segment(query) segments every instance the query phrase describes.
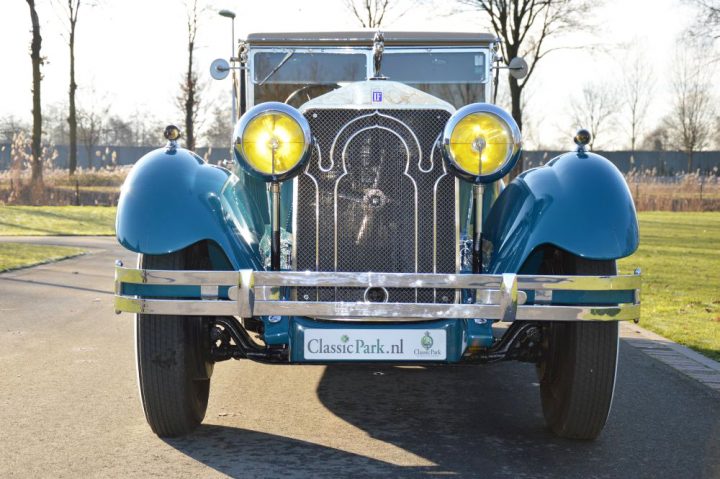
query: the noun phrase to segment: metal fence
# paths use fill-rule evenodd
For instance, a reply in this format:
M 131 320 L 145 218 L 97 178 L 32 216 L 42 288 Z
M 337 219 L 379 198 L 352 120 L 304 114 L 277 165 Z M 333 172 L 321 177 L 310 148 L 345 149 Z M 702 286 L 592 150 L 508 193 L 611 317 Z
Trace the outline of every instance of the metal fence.
M 132 165 L 143 156 L 158 147 L 134 147 L 98 146 L 89 151 L 79 144 L 77 166 L 83 168 L 100 168 L 110 166 Z M 216 165 L 223 160 L 230 158 L 230 148 L 222 148 L 196 148 L 195 153 Z M 51 166 L 55 168 L 66 169 L 68 165 L 68 146 L 64 145 L 54 146 L 55 152 Z M 0 171 L 10 169 L 12 161 L 10 144 L 0 143 Z
M 712 175 L 716 176 L 720 174 L 720 151 L 708 151 L 698 152 L 693 155 L 692 164 L 688 169 L 688 155 L 679 151 L 597 151 L 597 153 L 605 157 L 617 166 L 620 171 L 625 174 L 632 173 L 638 173 L 643 175 L 668 177 L 688 173 L 699 173 L 703 175 Z M 565 152 L 559 151 L 523 151 L 526 169 L 543 165 L 548 161 Z
M 685 173 L 699 173 L 705 175 L 720 175 L 720 151 L 707 151 L 695 153 L 690 169 L 688 169 L 688 157 L 684 152 L 674 151 L 598 151 L 597 153 L 606 157 L 618 167 L 621 172 L 626 173 L 636 172 L 654 176 L 673 176 Z M 98 146 L 89 151 L 80 144 L 78 151 L 78 166 L 84 168 L 92 167 L 96 168 L 114 165 L 130 165 L 147 153 L 153 150 L 153 147 L 130 147 Z M 524 151 L 525 169 L 540 166 L 556 156 L 563 153 L 562 151 Z M 195 150 L 197 154 L 214 164 L 231 157 L 228 147 L 220 148 L 199 148 Z M 67 168 L 68 146 L 55 146 L 56 154 L 51 166 L 57 168 Z M 11 164 L 11 144 L 0 144 L 0 171 L 9 169 Z

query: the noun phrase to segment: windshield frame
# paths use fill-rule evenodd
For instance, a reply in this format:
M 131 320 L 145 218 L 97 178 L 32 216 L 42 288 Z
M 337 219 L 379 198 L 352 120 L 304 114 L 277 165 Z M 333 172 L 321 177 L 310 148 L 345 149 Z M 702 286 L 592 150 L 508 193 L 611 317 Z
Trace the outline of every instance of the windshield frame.
M 306 46 L 254 46 L 250 45 L 248 57 L 248 64 L 245 71 L 246 79 L 246 99 L 248 108 L 255 105 L 255 89 L 258 83 L 254 78 L 254 72 L 255 54 L 260 53 L 301 53 L 358 54 L 364 54 L 366 59 L 366 66 L 367 78 L 371 78 L 373 74 L 373 52 L 371 47 L 328 47 Z M 485 56 L 485 68 L 484 81 L 479 83 L 484 85 L 485 103 L 491 103 L 492 95 L 492 52 L 490 47 L 474 45 L 472 46 L 450 46 L 436 47 L 428 46 L 416 47 L 400 46 L 396 47 L 386 46 L 383 55 L 391 55 L 397 53 L 409 53 L 414 54 L 431 53 L 468 53 L 472 52 L 481 53 Z M 423 83 L 420 78 L 415 83 Z M 267 84 L 272 82 L 268 80 Z

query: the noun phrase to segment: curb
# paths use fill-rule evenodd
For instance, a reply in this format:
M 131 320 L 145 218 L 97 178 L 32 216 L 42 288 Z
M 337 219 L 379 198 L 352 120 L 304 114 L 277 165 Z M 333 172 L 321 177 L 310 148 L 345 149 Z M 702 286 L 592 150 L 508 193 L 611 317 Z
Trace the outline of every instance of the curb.
M 699 382 L 713 390 L 720 392 L 720 363 L 702 355 L 688 348 L 632 323 L 621 322 L 620 337 L 630 345 L 640 350 L 649 356 L 666 364 L 681 373 Z

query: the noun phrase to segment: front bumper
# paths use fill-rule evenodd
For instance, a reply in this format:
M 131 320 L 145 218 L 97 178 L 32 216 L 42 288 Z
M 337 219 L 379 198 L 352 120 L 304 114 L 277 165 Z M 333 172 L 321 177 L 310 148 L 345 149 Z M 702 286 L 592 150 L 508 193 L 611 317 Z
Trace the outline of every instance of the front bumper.
M 117 312 L 170 315 L 258 317 L 262 316 L 299 316 L 339 322 L 408 322 L 435 321 L 439 319 L 481 319 L 495 321 L 602 321 L 639 320 L 641 274 L 613 276 L 572 276 L 405 273 L 300 272 L 216 271 L 170 271 L 135 269 L 115 266 L 115 308 Z M 415 303 L 332 302 L 278 300 L 277 288 L 317 287 L 455 289 L 475 292 L 473 301 L 460 304 Z

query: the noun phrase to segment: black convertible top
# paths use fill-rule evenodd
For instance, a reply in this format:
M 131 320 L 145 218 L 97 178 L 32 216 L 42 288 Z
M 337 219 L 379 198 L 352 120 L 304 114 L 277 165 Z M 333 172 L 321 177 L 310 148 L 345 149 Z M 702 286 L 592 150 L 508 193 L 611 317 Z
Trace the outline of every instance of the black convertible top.
M 339 46 L 372 46 L 375 30 L 366 31 L 340 32 L 294 32 L 272 33 L 254 33 L 248 35 L 247 42 L 251 45 L 316 45 Z M 390 32 L 383 32 L 385 45 L 390 46 L 464 46 L 487 45 L 498 40 L 495 35 L 483 33 L 461 32 Z

